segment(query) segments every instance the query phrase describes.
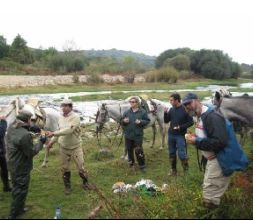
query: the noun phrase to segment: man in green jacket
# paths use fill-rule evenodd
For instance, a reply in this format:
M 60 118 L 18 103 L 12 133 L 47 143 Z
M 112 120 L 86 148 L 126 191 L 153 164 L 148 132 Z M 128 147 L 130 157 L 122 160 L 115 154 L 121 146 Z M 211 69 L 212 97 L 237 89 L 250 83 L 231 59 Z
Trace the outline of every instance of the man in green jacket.
M 31 120 L 32 114 L 25 111 L 23 111 L 18 114 L 16 121 L 9 127 L 7 134 L 8 163 L 8 167 L 11 175 L 13 187 L 12 194 L 12 199 L 13 199 L 10 212 L 9 219 L 15 219 L 26 211 L 25 207 L 25 203 L 28 192 L 30 177 L 31 170 L 33 169 L 33 157 L 38 154 L 41 149 L 42 151 L 43 145 L 46 141 L 46 137 L 41 137 L 39 142 L 35 146 L 33 143 L 33 139 L 30 132 L 31 126 Z
M 123 127 L 125 136 L 125 141 L 126 147 L 128 151 L 128 157 L 130 165 L 130 167 L 134 166 L 135 162 L 134 153 L 135 150 L 136 157 L 138 161 L 139 166 L 142 171 L 145 171 L 145 158 L 143 150 L 143 139 L 144 133 L 143 131 L 146 126 L 150 123 L 150 119 L 148 117 L 147 113 L 144 109 L 140 108 L 140 104 L 139 99 L 138 97 L 131 97 L 130 102 L 131 108 L 123 114 L 123 119 L 122 123 Z

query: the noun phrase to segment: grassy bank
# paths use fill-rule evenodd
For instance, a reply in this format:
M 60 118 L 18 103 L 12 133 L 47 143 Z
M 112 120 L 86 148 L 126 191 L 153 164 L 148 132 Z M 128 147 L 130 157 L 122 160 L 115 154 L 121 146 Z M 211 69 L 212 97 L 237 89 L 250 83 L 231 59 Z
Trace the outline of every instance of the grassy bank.
M 168 101 L 169 96 L 168 92 L 163 93 L 157 92 L 153 91 L 155 92 L 148 93 L 144 93 L 146 92 L 135 94 L 137 93 L 125 93 L 127 94 L 120 92 L 113 92 L 112 94 L 102 95 L 94 95 L 74 97 L 70 98 L 74 101 L 81 101 L 79 102 L 88 101 L 112 100 L 123 100 L 129 98 L 127 97 L 134 96 L 144 94 L 149 96 L 150 98 L 157 99 L 161 101 Z M 204 91 L 206 92 L 196 92 L 198 95 L 200 99 L 202 99 L 206 97 L 209 97 L 213 94 L 209 91 Z M 180 94 L 183 98 L 185 96 L 187 92 L 180 92 Z
M 123 146 L 118 147 L 110 147 L 109 143 L 104 141 L 102 146 L 111 148 L 115 158 L 98 160 L 98 153 L 99 149 L 96 145 L 96 139 L 88 138 L 84 138 L 83 147 L 85 151 L 85 165 L 89 171 L 90 181 L 95 184 L 112 204 L 116 211 L 118 216 L 122 218 L 193 218 L 251 218 L 253 215 L 252 205 L 253 201 L 252 197 L 248 190 L 253 190 L 239 185 L 235 181 L 231 186 L 224 198 L 222 207 L 213 213 L 209 213 L 201 206 L 202 196 L 202 188 L 203 174 L 199 171 L 196 158 L 196 150 L 189 145 L 190 171 L 185 177 L 179 164 L 180 177 L 168 177 L 169 165 L 167 150 L 160 151 L 158 142 L 155 149 L 150 149 L 151 131 L 149 128 L 146 133 L 145 142 L 144 146 L 145 150 L 148 170 L 146 174 L 142 174 L 138 169 L 134 170 L 129 169 L 127 163 L 118 159 L 123 151 Z M 63 186 L 60 169 L 60 162 L 58 156 L 58 149 L 56 148 L 51 155 L 50 159 L 49 168 L 43 169 L 40 167 L 43 156 L 43 151 L 39 156 L 35 158 L 35 162 L 27 204 L 30 210 L 23 218 L 52 218 L 56 207 L 60 206 L 62 210 L 62 218 L 73 219 L 87 218 L 90 211 L 104 201 L 94 192 L 85 192 L 81 190 L 81 182 L 73 164 L 72 169 L 72 181 L 73 191 L 71 195 L 66 197 L 63 192 Z M 119 181 L 133 184 L 143 178 L 152 179 L 159 187 L 166 182 L 169 186 L 168 192 L 163 195 L 152 197 L 143 194 L 133 193 L 118 195 L 112 193 L 111 189 L 113 184 Z M 0 192 L 1 201 L 0 206 L 0 218 L 7 217 L 11 200 L 10 195 Z M 96 218 L 112 218 L 116 217 L 115 212 L 109 213 L 113 210 L 104 208 Z M 249 150 L 253 143 L 249 141 L 246 148 L 250 155 Z
M 194 89 L 199 86 L 206 86 L 215 84 L 216 85 L 231 85 L 235 86 L 241 83 L 253 82 L 246 79 L 242 79 L 234 80 L 234 79 L 223 81 L 204 79 L 193 79 L 191 80 L 181 80 L 174 84 L 162 83 L 154 83 L 132 84 L 127 84 L 105 85 L 107 84 L 82 85 L 78 84 L 74 85 L 64 85 L 66 86 L 60 85 L 54 86 L 32 87 L 3 88 L 0 88 L 0 95 L 10 95 L 27 94 L 50 93 L 65 93 L 84 92 L 107 91 L 114 91 L 149 90 L 165 90 L 188 89 Z

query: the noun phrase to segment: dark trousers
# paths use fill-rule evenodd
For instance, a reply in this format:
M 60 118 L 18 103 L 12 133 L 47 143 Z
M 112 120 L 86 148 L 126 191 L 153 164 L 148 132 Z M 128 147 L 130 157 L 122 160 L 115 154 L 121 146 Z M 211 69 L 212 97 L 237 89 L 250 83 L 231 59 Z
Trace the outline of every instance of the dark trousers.
M 7 187 L 8 185 L 8 172 L 6 159 L 4 155 L 1 155 L 0 158 L 0 163 L 1 173 L 1 177 L 4 187 Z
M 11 174 L 13 187 L 12 192 L 12 203 L 10 213 L 10 217 L 15 219 L 18 216 L 23 212 L 25 205 L 26 200 L 28 193 L 29 186 L 30 180 L 30 171 L 29 173 L 21 175 L 12 175 Z
M 134 153 L 135 153 L 138 163 L 141 169 L 145 167 L 145 157 L 142 145 L 142 141 L 138 141 L 130 140 L 126 138 L 125 137 L 125 142 L 128 153 L 128 157 L 130 165 L 134 165 L 135 162 L 135 158 Z

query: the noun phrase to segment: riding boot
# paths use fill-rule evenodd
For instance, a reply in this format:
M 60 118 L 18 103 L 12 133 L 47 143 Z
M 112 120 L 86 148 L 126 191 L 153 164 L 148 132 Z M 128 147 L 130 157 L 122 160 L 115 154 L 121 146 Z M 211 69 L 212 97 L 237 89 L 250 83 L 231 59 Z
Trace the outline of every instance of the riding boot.
M 175 156 L 170 158 L 171 166 L 171 171 L 169 175 L 172 176 L 176 176 L 177 174 L 177 157 Z
M 66 172 L 63 174 L 63 178 L 65 189 L 65 195 L 70 195 L 71 191 L 71 184 L 70 180 L 71 176 L 71 172 Z
M 83 181 L 83 186 L 82 186 L 84 190 L 91 190 L 91 186 L 89 185 L 87 176 L 85 174 L 81 173 L 79 173 L 79 175 Z
M 6 181 L 5 183 L 4 181 L 3 192 L 11 192 L 12 190 L 12 189 L 9 184 L 9 181 Z
M 188 159 L 184 159 L 186 160 L 182 160 L 181 163 L 185 174 L 187 174 L 187 173 L 189 169 Z

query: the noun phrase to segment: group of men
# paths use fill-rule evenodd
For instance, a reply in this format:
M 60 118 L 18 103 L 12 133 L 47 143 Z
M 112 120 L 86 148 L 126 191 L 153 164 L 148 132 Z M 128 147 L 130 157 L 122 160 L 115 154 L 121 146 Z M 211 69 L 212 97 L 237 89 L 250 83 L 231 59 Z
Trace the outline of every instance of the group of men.
M 226 122 L 224 117 L 215 111 L 209 111 L 209 107 L 203 105 L 196 94 L 190 93 L 186 95 L 182 102 L 179 93 L 175 93 L 170 96 L 171 109 L 165 108 L 164 119 L 166 124 L 170 122 L 170 127 L 168 133 L 168 139 L 169 157 L 171 164 L 171 169 L 170 176 L 177 176 L 177 153 L 184 171 L 187 174 L 189 168 L 186 143 L 194 145 L 202 152 L 203 158 L 206 161 L 205 174 L 203 186 L 203 203 L 205 207 L 211 209 L 216 208 L 220 205 L 221 199 L 228 187 L 230 182 L 230 177 L 224 176 L 224 175 L 217 159 L 217 154 L 226 147 L 229 140 L 226 128 Z M 143 131 L 145 127 L 150 121 L 146 111 L 142 108 L 138 97 L 133 97 L 130 99 L 131 109 L 124 114 L 122 122 L 125 134 L 125 141 L 128 152 L 128 159 L 131 167 L 135 164 L 134 154 L 134 150 L 141 170 L 145 172 L 145 158 L 142 145 L 143 143 Z M 197 117 L 197 121 L 194 135 L 190 134 L 187 134 L 187 129 L 194 125 L 193 116 Z
M 8 164 L 6 161 L 6 151 L 5 140 L 4 140 L 7 127 L 7 123 L 4 117 L 1 117 L 0 126 L 0 155 L 1 175 L 4 187 L 3 192 L 12 192 L 12 203 L 9 218 L 11 219 L 15 219 L 27 211 L 25 204 L 29 188 L 31 170 L 33 169 L 33 157 L 39 153 L 42 149 L 43 145 L 47 143 L 47 147 L 51 148 L 57 141 L 60 146 L 60 152 L 62 172 L 63 180 L 65 188 L 65 194 L 68 195 L 71 193 L 71 179 L 70 162 L 72 158 L 75 161 L 79 175 L 83 182 L 83 190 L 89 190 L 90 188 L 87 172 L 84 167 L 84 162 L 83 151 L 81 142 L 80 116 L 73 112 L 73 104 L 71 100 L 64 100 L 61 105 L 62 109 L 62 115 L 59 120 L 59 130 L 55 132 L 46 132 L 46 135 L 41 135 L 37 144 L 33 144 L 33 137 L 32 132 L 39 130 L 32 121 L 32 114 L 26 111 L 20 111 L 14 123 L 8 126 L 6 141 L 7 145 L 7 152 Z M 12 183 L 12 190 L 10 187 L 8 177 L 8 171 L 9 171 Z M 46 143 L 48 138 L 51 138 L 50 142 Z
M 4 117 L 0 117 L 0 154 L 1 176 L 4 187 L 4 192 L 8 192 L 12 191 L 12 202 L 10 214 L 10 218 L 14 219 L 26 211 L 25 203 L 28 192 L 31 171 L 33 166 L 33 158 L 42 149 L 44 144 L 47 143 L 47 147 L 51 148 L 55 143 L 59 143 L 60 147 L 60 154 L 62 165 L 62 173 L 66 196 L 71 193 L 71 177 L 70 162 L 72 158 L 75 161 L 79 175 L 83 182 L 83 187 L 85 191 L 90 189 L 87 172 L 84 166 L 84 162 L 83 151 L 81 143 L 80 117 L 73 112 L 73 103 L 69 100 L 64 100 L 61 107 L 63 113 L 59 121 L 59 130 L 55 132 L 46 132 L 46 135 L 40 137 L 38 144 L 34 145 L 31 133 L 32 127 L 31 114 L 28 112 L 21 111 L 14 123 L 8 126 L 7 135 L 7 149 L 8 167 L 6 160 L 6 151 L 4 138 L 7 127 L 7 123 Z M 228 187 L 230 178 L 224 176 L 217 160 L 216 156 L 219 151 L 225 147 L 228 141 L 228 137 L 226 133 L 225 119 L 220 115 L 212 111 L 208 111 L 208 107 L 204 106 L 195 94 L 190 93 L 186 95 L 182 102 L 179 94 L 175 93 L 170 96 L 170 101 L 172 108 L 166 109 L 164 114 L 165 124 L 170 122 L 169 135 L 169 156 L 171 163 L 171 171 L 170 175 L 177 176 L 177 153 L 186 174 L 189 168 L 186 146 L 187 142 L 196 146 L 202 153 L 207 162 L 206 170 L 203 187 L 204 205 L 209 208 L 219 207 L 221 198 Z M 129 100 L 131 108 L 123 114 L 122 125 L 124 130 L 126 147 L 128 151 L 128 160 L 131 167 L 135 165 L 135 155 L 141 171 L 145 172 L 146 168 L 145 157 L 143 147 L 144 128 L 150 123 L 147 111 L 141 107 L 140 101 L 138 97 L 133 97 Z M 197 117 L 196 131 L 194 135 L 186 135 L 187 129 L 194 124 L 193 119 L 189 112 Z M 10 187 L 8 177 L 8 170 L 9 170 L 12 182 L 12 190 Z M 47 138 L 51 138 L 48 144 Z

